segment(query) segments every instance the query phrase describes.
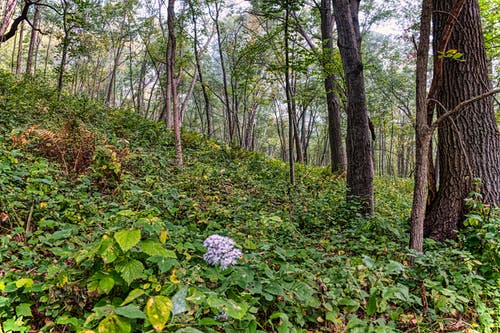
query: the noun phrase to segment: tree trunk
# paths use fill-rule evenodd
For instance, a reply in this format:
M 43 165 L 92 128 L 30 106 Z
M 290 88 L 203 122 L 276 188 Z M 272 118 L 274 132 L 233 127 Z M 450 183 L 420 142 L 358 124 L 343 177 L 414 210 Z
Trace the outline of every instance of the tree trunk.
M 332 172 L 342 172 L 346 169 L 346 164 L 342 140 L 340 105 L 338 96 L 336 92 L 338 90 L 335 83 L 338 79 L 334 76 L 332 65 L 334 53 L 333 42 L 333 27 L 332 4 L 332 0 L 321 0 L 320 12 L 321 16 L 321 26 L 323 57 L 322 61 L 324 74 L 324 86 L 326 95 L 328 115 L 328 128 L 330 149 L 331 167 Z
M 289 47 L 289 19 L 290 13 L 289 4 L 289 0 L 286 0 L 285 5 L 286 6 L 285 11 L 284 34 L 285 52 L 285 80 L 286 100 L 288 115 L 288 151 L 289 173 L 289 177 L 291 185 L 295 185 L 295 178 L 294 155 L 293 149 L 294 143 L 294 133 L 293 129 L 294 125 L 294 115 L 292 105 L 292 96 L 290 80 L 290 70 Z
M 168 80 L 167 87 L 171 92 L 172 99 L 171 102 L 173 121 L 174 136 L 176 153 L 176 159 L 177 165 L 182 166 L 183 164 L 182 146 L 181 139 L 181 122 L 178 104 L 179 104 L 177 89 L 177 83 L 174 77 L 176 60 L 176 52 L 175 19 L 175 14 L 174 10 L 175 0 L 168 0 L 168 6 L 167 10 L 168 14 L 167 18 L 168 34 L 167 57 L 167 66 Z
M 500 205 L 500 141 L 493 108 L 493 98 L 489 96 L 470 104 L 460 112 L 451 115 L 441 123 L 438 129 L 439 164 L 439 189 L 427 212 L 425 223 L 425 234 L 436 240 L 456 239 L 456 231 L 462 227 L 461 223 L 466 213 L 465 200 L 470 192 L 475 189 L 475 182 L 479 179 L 483 202 Z M 444 57 L 441 84 L 435 98 L 441 103 L 437 110 L 439 116 L 454 108 L 462 102 L 491 90 L 481 24 L 478 0 L 466 1 L 458 17 L 457 27 L 453 31 L 446 50 L 457 50 L 464 55 L 458 60 L 451 57 Z M 434 16 L 433 23 L 434 56 L 435 62 L 439 59 L 439 46 L 450 12 L 455 2 L 451 0 L 434 0 L 433 5 Z
M 22 63 L 23 43 L 24 21 L 23 23 L 22 21 L 21 26 L 19 33 L 19 37 L 17 54 L 16 71 L 16 75 L 18 75 L 18 77 L 21 73 Z
M 35 74 L 31 72 L 34 70 L 33 69 L 34 57 L 36 57 L 35 51 L 36 49 L 36 45 L 40 16 L 40 6 L 36 5 L 35 6 L 35 11 L 33 20 L 32 24 L 32 28 L 28 53 L 26 67 L 26 74 Z
M 361 41 L 358 18 L 359 0 L 333 0 L 335 18 L 339 35 L 338 44 L 342 59 L 347 88 L 347 138 L 346 142 L 347 150 L 347 201 L 360 200 L 363 206 L 362 210 L 367 215 L 373 214 L 374 205 L 373 186 L 373 179 L 374 173 L 371 146 L 372 146 L 366 102 L 362 61 L 361 56 Z

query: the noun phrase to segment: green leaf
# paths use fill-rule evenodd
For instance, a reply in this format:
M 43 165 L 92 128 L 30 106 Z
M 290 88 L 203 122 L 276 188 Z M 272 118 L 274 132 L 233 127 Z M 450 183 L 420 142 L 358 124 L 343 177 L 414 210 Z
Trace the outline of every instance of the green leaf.
M 104 263 L 110 263 L 117 259 L 118 255 L 119 255 L 118 251 L 119 251 L 115 246 L 115 244 L 113 240 L 109 238 L 104 238 L 101 242 L 100 248 L 98 252 L 98 255 L 103 259 Z
M 129 305 L 122 307 L 118 308 L 115 310 L 116 314 L 117 314 L 124 317 L 132 319 L 146 319 L 146 317 L 144 313 L 140 310 L 140 308 L 136 305 L 129 304 Z
M 114 239 L 116 240 L 123 252 L 126 252 L 139 243 L 141 236 L 141 231 L 136 229 L 132 230 L 123 230 L 119 231 L 114 234 Z
M 109 277 L 105 277 L 99 280 L 98 288 L 98 292 L 101 294 L 107 294 L 111 291 L 115 284 L 115 280 L 113 278 Z
M 106 318 L 101 321 L 98 326 L 98 333 L 129 333 L 132 331 L 131 326 L 128 320 L 124 318 L 120 317 L 116 315 L 111 316 Z
M 126 298 L 121 304 L 121 306 L 123 306 L 133 301 L 137 298 L 141 296 L 145 293 L 145 291 L 141 289 L 135 289 L 131 291 L 130 292 Z
M 19 317 L 33 317 L 30 307 L 32 305 L 29 303 L 22 303 L 15 307 L 16 315 Z
M 153 256 L 157 255 L 162 257 L 175 259 L 177 258 L 175 252 L 171 250 L 167 250 L 163 247 L 161 243 L 150 240 L 146 240 L 146 241 L 141 242 L 141 251 L 151 256 Z
M 375 314 L 377 309 L 377 289 L 375 288 L 371 288 L 370 293 L 370 295 L 367 304 L 366 310 L 366 314 L 369 316 L 371 316 Z
M 243 301 L 239 302 L 237 302 L 231 299 L 229 299 L 226 303 L 224 307 L 224 311 L 231 317 L 239 320 L 243 319 L 243 318 L 247 311 L 249 307 L 247 303 Z
M 148 299 L 145 309 L 148 319 L 152 325 L 155 330 L 160 331 L 164 328 L 170 315 L 170 312 L 172 308 L 172 302 L 168 297 L 164 296 L 154 296 Z
M 130 285 L 131 282 L 137 279 L 145 277 L 144 272 L 144 268 L 143 264 L 139 261 L 134 259 L 128 261 L 115 266 L 115 268 L 120 274 L 123 279 Z

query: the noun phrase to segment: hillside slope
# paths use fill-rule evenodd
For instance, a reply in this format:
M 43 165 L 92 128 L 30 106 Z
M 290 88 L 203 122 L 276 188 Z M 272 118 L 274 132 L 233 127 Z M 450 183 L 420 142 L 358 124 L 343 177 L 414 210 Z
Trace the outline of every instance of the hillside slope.
M 426 255 L 416 256 L 414 267 L 408 267 L 407 235 L 412 183 L 401 179 L 377 179 L 377 215 L 366 220 L 344 202 L 345 183 L 323 169 L 298 165 L 296 186 L 291 188 L 287 181 L 286 165 L 280 161 L 206 140 L 194 133 L 184 133 L 185 167 L 176 167 L 173 140 L 162 125 L 145 120 L 127 110 L 107 110 L 94 101 L 65 96 L 59 99 L 53 91 L 36 83 L 16 81 L 1 73 L 0 88 L 0 213 L 0 332 L 155 332 L 443 332 L 486 332 L 498 327 L 499 305 L 495 286 L 498 276 L 497 262 L 482 262 L 481 226 L 463 237 L 477 239 L 474 255 L 459 245 L 443 246 L 428 242 Z M 214 234 L 230 237 L 243 254 L 226 268 L 206 263 L 204 240 Z M 490 214 L 490 223 L 500 224 L 494 214 Z

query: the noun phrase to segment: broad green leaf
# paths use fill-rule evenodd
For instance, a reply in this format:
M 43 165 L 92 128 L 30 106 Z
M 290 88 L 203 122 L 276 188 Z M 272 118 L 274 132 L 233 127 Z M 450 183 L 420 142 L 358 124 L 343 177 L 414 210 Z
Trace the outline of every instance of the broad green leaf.
M 21 287 L 29 288 L 33 286 L 34 282 L 31 278 L 22 278 L 18 280 L 17 280 L 15 284 L 17 288 L 23 288 Z
M 114 234 L 114 239 L 116 240 L 123 252 L 126 252 L 139 243 L 141 236 L 141 231 L 136 229 L 132 230 L 123 230 L 119 231 Z
M 98 333 L 129 333 L 132 331 L 131 326 L 128 320 L 124 318 L 120 317 L 116 315 L 111 316 L 106 318 L 101 321 L 98 326 Z
M 224 310 L 230 317 L 241 320 L 243 318 L 247 311 L 249 307 L 247 303 L 243 301 L 237 302 L 231 299 L 228 299 L 224 307 Z
M 105 277 L 99 280 L 98 288 L 98 292 L 101 294 L 107 294 L 111 291 L 115 284 L 115 280 L 113 278 L 109 277 Z
M 130 292 L 126 298 L 121 304 L 121 306 L 123 306 L 133 301 L 137 298 L 141 296 L 145 293 L 145 291 L 141 289 L 135 289 L 131 291 Z
M 19 317 L 32 317 L 31 307 L 30 309 L 31 304 L 27 303 L 22 303 L 15 307 L 16 315 Z
M 149 240 L 145 241 L 141 242 L 141 251 L 151 256 L 156 256 L 154 255 L 162 256 L 162 257 L 175 259 L 177 258 L 175 252 L 171 250 L 164 249 L 161 243 Z
M 154 296 L 148 299 L 145 309 L 148 319 L 156 331 L 161 331 L 165 326 L 168 320 L 173 305 L 171 301 L 168 297 L 164 296 Z
M 117 259 L 119 253 L 117 252 L 119 251 L 115 246 L 115 244 L 113 240 L 109 238 L 104 238 L 101 242 L 100 248 L 98 252 L 98 255 L 103 259 L 104 263 L 110 263 Z
M 115 266 L 115 268 L 120 274 L 123 279 L 130 285 L 131 282 L 137 279 L 145 277 L 144 272 L 144 268 L 143 264 L 139 261 L 134 259 L 128 261 Z
M 129 305 L 117 308 L 116 307 L 115 313 L 126 318 L 135 319 L 139 318 L 140 319 L 146 319 L 146 318 L 145 314 L 141 311 L 139 307 L 136 305 L 129 304 Z

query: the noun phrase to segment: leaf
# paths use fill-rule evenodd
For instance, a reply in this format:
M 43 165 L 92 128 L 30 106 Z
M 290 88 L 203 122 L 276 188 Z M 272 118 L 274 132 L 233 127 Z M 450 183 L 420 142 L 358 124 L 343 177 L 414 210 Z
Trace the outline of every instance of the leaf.
M 115 313 L 126 318 L 135 319 L 146 319 L 145 315 L 140 309 L 137 305 L 133 305 L 131 304 L 126 306 L 120 307 L 115 310 Z
M 15 284 L 17 288 L 26 287 L 24 288 L 29 288 L 33 286 L 34 282 L 31 278 L 22 278 L 18 280 L 17 280 Z
M 144 272 L 144 268 L 143 264 L 139 261 L 134 259 L 132 259 L 126 262 L 115 266 L 115 269 L 120 273 L 122 278 L 130 285 L 131 282 L 139 278 L 145 277 Z
M 100 248 L 98 252 L 99 256 L 103 259 L 104 263 L 110 263 L 117 259 L 118 255 L 118 251 L 120 251 L 115 248 L 115 244 L 112 239 L 108 238 L 104 238 L 101 242 L 101 244 Z
M 145 291 L 141 289 L 135 289 L 131 291 L 130 292 L 126 298 L 121 304 L 121 306 L 123 306 L 133 301 L 137 298 L 141 296 L 145 293 Z
M 0 281 L 0 291 L 4 291 L 5 289 L 5 285 L 4 281 Z
M 113 278 L 109 277 L 105 277 L 99 280 L 98 288 L 98 292 L 101 294 L 107 294 L 111 291 L 115 284 L 115 280 Z
M 98 333 L 129 333 L 132 331 L 131 326 L 128 320 L 124 318 L 120 317 L 116 315 L 111 316 L 106 318 L 101 321 L 98 326 Z
M 173 305 L 171 311 L 174 316 L 178 314 L 186 311 L 186 304 L 187 288 L 186 286 L 182 288 L 172 297 L 172 301 Z
M 371 288 L 370 293 L 370 295 L 367 304 L 366 310 L 366 314 L 369 316 L 371 316 L 375 314 L 377 309 L 377 289 L 375 288 Z
M 241 320 L 243 318 L 247 311 L 249 307 L 247 303 L 243 301 L 239 302 L 237 302 L 231 299 L 229 299 L 226 303 L 224 307 L 224 310 L 230 317 Z
M 173 306 L 171 301 L 168 297 L 164 296 L 153 296 L 148 300 L 145 308 L 148 319 L 152 325 L 155 330 L 160 331 L 164 328 L 170 315 L 170 312 Z
M 186 328 L 182 328 L 174 332 L 177 333 L 203 333 L 203 332 L 192 327 L 184 327 Z
M 169 236 L 168 233 L 168 231 L 164 229 L 164 230 L 161 231 L 159 235 L 159 239 L 160 243 L 165 244 Z
M 141 231 L 136 229 L 132 230 L 123 230 L 119 231 L 114 234 L 114 239 L 116 240 L 123 252 L 126 252 L 139 243 L 141 236 Z
M 177 258 L 175 252 L 171 250 L 167 250 L 163 248 L 162 244 L 151 240 L 148 240 L 141 242 L 141 251 L 151 256 L 156 256 L 154 255 L 162 256 L 162 257 L 175 259 Z
M 16 315 L 19 317 L 33 317 L 30 307 L 32 305 L 28 303 L 22 303 L 15 307 Z

